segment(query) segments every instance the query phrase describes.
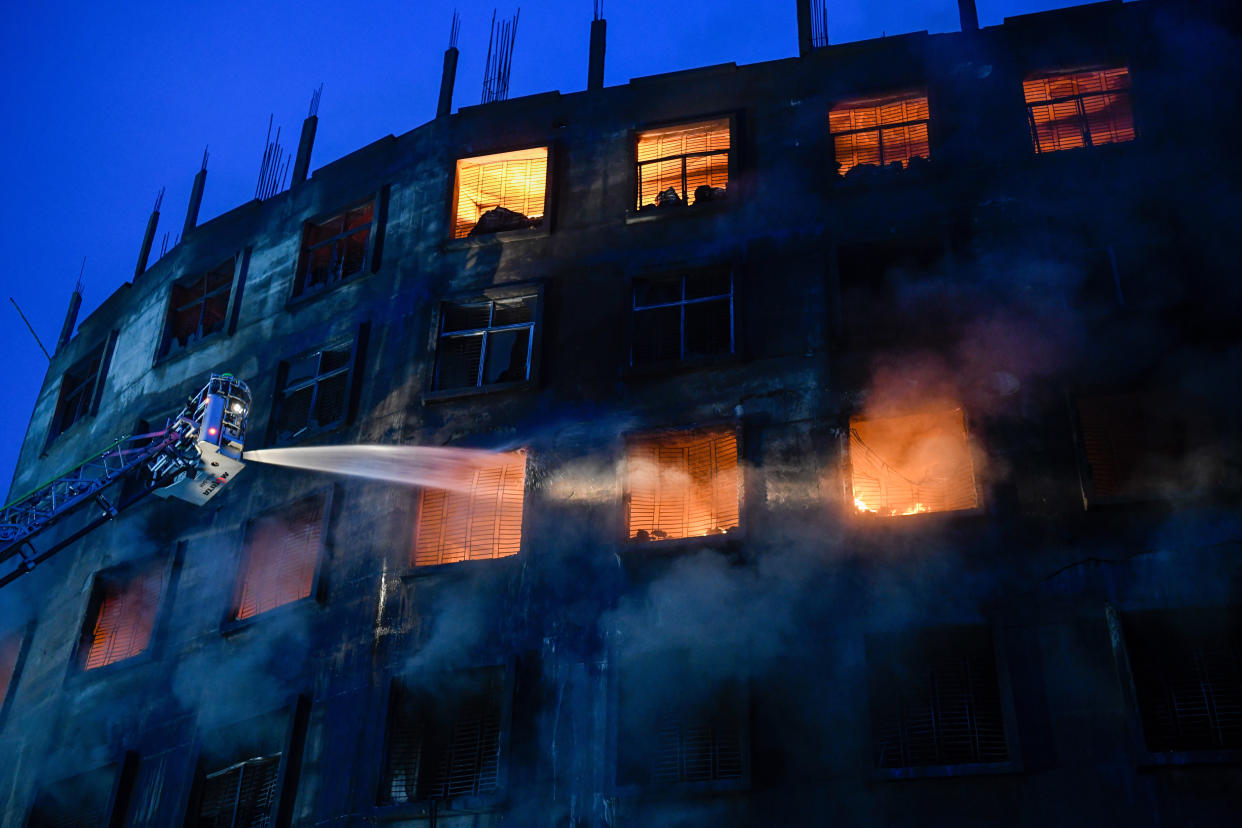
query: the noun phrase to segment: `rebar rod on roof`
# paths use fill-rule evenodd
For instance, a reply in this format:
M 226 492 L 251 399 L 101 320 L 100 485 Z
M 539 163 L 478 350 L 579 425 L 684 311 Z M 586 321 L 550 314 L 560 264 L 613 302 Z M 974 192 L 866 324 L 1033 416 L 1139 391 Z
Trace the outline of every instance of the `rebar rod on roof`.
M 827 0 L 819 0 L 811 5 L 812 23 L 812 48 L 821 48 L 829 45 L 827 19 Z
M 488 103 L 507 99 L 509 92 L 509 83 L 512 55 L 520 11 L 519 7 L 512 20 L 497 22 L 494 10 L 485 65 L 485 75 L 483 84 L 482 103 Z
M 449 48 L 457 48 L 460 25 L 460 16 L 455 8 L 451 23 L 449 43 Z

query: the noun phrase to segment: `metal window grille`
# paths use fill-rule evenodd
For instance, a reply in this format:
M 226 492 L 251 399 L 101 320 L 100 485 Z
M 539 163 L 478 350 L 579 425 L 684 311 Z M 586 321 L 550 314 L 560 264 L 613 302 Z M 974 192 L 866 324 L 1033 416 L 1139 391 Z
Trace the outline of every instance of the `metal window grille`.
M 435 388 L 441 390 L 476 387 L 529 380 L 530 376 L 534 339 L 534 320 L 537 296 L 530 295 L 511 298 L 463 303 L 444 303 L 442 307 L 436 365 Z
M 633 338 L 630 363 L 635 366 L 674 360 L 729 355 L 735 351 L 734 326 L 733 278 L 730 270 L 710 270 L 669 278 L 636 280 L 633 291 Z
M 278 798 L 277 785 L 281 754 L 251 758 L 208 774 L 204 778 L 198 818 L 195 824 L 199 828 L 266 828 L 274 823 L 274 810 Z
M 165 327 L 165 334 L 158 356 L 164 356 L 174 349 L 183 347 L 224 329 L 235 267 L 234 260 L 230 259 L 215 269 L 186 284 L 173 284 Z
M 627 532 L 631 540 L 661 540 L 723 534 L 735 529 L 739 522 L 740 479 L 736 433 L 731 429 L 723 428 L 643 438 L 630 442 L 627 454 Z
M 101 576 L 97 581 L 97 601 L 83 663 L 86 670 L 99 668 L 138 655 L 148 647 L 163 586 L 163 569 L 157 565 L 123 579 L 117 576 Z
M 1130 94 L 1130 77 L 1127 67 L 1113 68 L 1042 76 L 1026 80 L 1023 85 L 1033 145 L 1037 153 L 1050 152 L 1087 146 L 1134 140 L 1135 134 Z
M 1169 613 L 1139 613 L 1123 616 L 1123 628 L 1147 748 L 1156 751 L 1242 749 L 1242 631 L 1237 624 L 1229 625 L 1218 618 L 1207 621 Z
M 349 342 L 326 347 L 285 363 L 284 386 L 279 395 L 276 416 L 277 440 L 284 441 L 298 438 L 309 432 L 326 430 L 344 421 L 348 412 L 350 385 L 356 342 Z
M 75 423 L 83 419 L 90 414 L 100 373 L 104 350 L 102 346 L 93 351 L 65 372 L 62 377 L 60 394 L 53 419 L 53 425 L 50 437 L 54 437 L 62 433 Z
M 843 175 L 856 166 L 864 164 L 883 166 L 896 162 L 908 167 L 910 159 L 915 157 L 928 158 L 930 153 L 928 131 L 929 117 L 927 96 L 912 96 L 882 101 L 854 101 L 836 104 L 829 113 L 829 130 L 833 140 L 835 158 L 839 166 L 839 174 Z
M 473 470 L 468 484 L 460 490 L 423 489 L 420 494 L 413 564 L 420 566 L 505 557 L 520 552 L 525 483 L 526 459 L 522 451 L 498 456 L 493 464 Z
M 519 215 L 511 218 L 527 227 L 538 226 L 544 215 L 548 154 L 547 146 L 525 150 L 463 159 L 457 161 L 453 215 L 452 238 L 461 238 L 486 232 L 519 228 L 502 222 L 490 228 L 480 222 L 484 215 L 500 207 Z
M 923 635 L 916 646 L 876 648 L 871 679 L 871 709 L 876 766 L 880 769 L 1005 762 L 1009 757 L 995 656 L 988 629 L 955 631 Z
M 962 409 L 954 408 L 900 416 L 870 419 L 851 417 L 849 454 L 854 505 L 859 512 L 888 517 L 920 513 L 951 511 L 978 507 L 978 492 L 970 443 Z
M 636 158 L 637 209 L 656 204 L 658 195 L 670 189 L 675 190 L 681 203 L 689 203 L 689 196 L 703 186 L 724 189 L 728 187 L 731 150 L 731 127 L 728 117 L 673 127 L 640 132 L 637 137 Z
M 247 527 L 246 545 L 243 555 L 244 567 L 236 618 L 245 619 L 282 605 L 308 597 L 311 592 L 323 534 L 325 498 L 320 494 L 300 501 L 284 511 L 259 518 Z
M 324 288 L 347 279 L 363 271 L 366 264 L 374 213 L 374 202 L 369 202 L 317 223 L 308 225 L 304 231 L 301 260 L 302 266 L 294 291 L 294 296 Z

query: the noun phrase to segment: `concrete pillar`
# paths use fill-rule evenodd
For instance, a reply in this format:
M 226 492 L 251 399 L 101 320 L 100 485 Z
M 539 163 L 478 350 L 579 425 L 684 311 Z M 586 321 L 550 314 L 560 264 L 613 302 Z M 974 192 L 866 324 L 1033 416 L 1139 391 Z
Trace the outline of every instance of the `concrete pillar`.
M 437 117 L 449 115 L 452 109 L 452 98 L 459 51 L 456 47 L 451 47 L 445 51 L 441 85 L 437 109 Z
M 57 344 L 56 349 L 58 352 L 72 338 L 82 300 L 81 292 L 76 287 L 71 296 L 66 315 Z
M 979 27 L 977 10 L 975 0 L 958 0 L 960 23 L 962 32 L 971 31 L 977 31 Z
M 604 76 L 606 19 L 597 19 L 592 21 L 590 32 L 588 78 L 587 90 L 602 89 L 604 84 Z
M 205 186 L 206 171 L 204 167 L 196 174 L 193 184 L 181 237 L 184 239 L 196 226 Z
M 141 276 L 146 270 L 149 256 L 160 215 L 159 210 L 155 208 L 152 212 L 149 218 L 135 271 L 135 279 Z
M 308 175 L 313 146 L 317 128 L 317 115 L 311 115 L 304 120 L 299 144 L 293 168 L 291 180 L 291 186 L 305 181 Z
M 812 20 L 810 0 L 796 0 L 798 33 L 799 55 L 803 57 L 810 55 L 814 49 L 812 37 Z

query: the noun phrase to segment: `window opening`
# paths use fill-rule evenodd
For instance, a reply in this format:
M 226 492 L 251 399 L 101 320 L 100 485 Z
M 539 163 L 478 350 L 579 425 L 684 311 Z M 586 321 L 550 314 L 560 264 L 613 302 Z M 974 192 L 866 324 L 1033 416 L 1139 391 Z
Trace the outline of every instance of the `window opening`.
M 109 824 L 109 803 L 116 772 L 115 767 L 103 767 L 58 782 L 42 790 L 37 796 L 27 824 L 27 828 L 44 828 L 49 825 L 58 828 L 96 828 Z
M 277 799 L 277 785 L 281 754 L 251 758 L 205 775 L 198 820 L 195 824 L 201 828 L 265 828 L 273 824 L 273 814 Z
M 144 571 L 134 574 L 101 574 L 96 581 L 93 614 L 88 623 L 89 629 L 84 641 L 85 652 L 82 663 L 85 670 L 97 669 L 135 656 L 145 651 L 150 644 L 156 613 L 163 588 L 164 572 L 162 566 L 153 565 Z
M 302 500 L 287 509 L 252 521 L 248 527 L 243 559 L 243 573 L 236 617 L 239 621 L 311 595 L 323 534 L 325 496 L 317 495 Z
M 104 349 L 101 345 L 67 370 L 62 377 L 60 394 L 54 415 L 50 438 L 54 438 L 65 431 L 71 426 L 91 414 L 97 387 L 100 377 Z
M 457 160 L 454 196 L 452 238 L 460 238 L 541 226 L 544 218 L 547 174 L 548 148 L 544 146 L 518 151 L 461 159 Z
M 190 282 L 172 285 L 164 336 L 159 353 L 160 357 L 224 329 L 236 263 L 231 259 L 211 271 Z
M 304 230 L 301 259 L 302 268 L 295 286 L 294 296 L 314 291 L 348 279 L 364 270 L 366 264 L 374 214 L 374 201 L 368 202 L 320 222 L 308 224 Z
M 842 177 L 854 168 L 863 165 L 885 166 L 896 163 L 908 167 L 912 158 L 928 158 L 930 153 L 928 132 L 929 116 L 927 96 L 921 95 L 881 101 L 855 101 L 839 103 L 831 108 L 829 116 L 829 130 L 833 140 L 835 158 Z
M 725 534 L 739 527 L 739 481 L 737 435 L 730 427 L 639 438 L 631 441 L 627 451 L 627 529 L 630 540 L 650 541 Z
M 637 137 L 637 209 L 689 204 L 693 192 L 695 205 L 724 198 L 728 187 L 731 150 L 731 126 L 728 117 L 640 132 Z
M 520 552 L 526 465 L 526 453 L 519 451 L 498 455 L 493 462 L 472 469 L 460 490 L 424 489 L 420 492 L 418 516 L 412 565 L 422 566 L 505 557 Z
M 975 508 L 979 505 L 972 453 L 962 408 L 951 408 L 893 417 L 875 418 L 852 417 L 850 421 L 850 444 L 849 453 L 854 506 L 860 512 L 887 517 Z
M 444 303 L 442 307 L 437 355 L 435 389 L 442 390 L 476 387 L 529 380 L 531 373 L 537 295 L 461 303 Z
M 1039 76 L 1025 81 L 1023 85 L 1033 143 L 1036 153 L 1050 152 L 1109 143 L 1132 141 L 1135 137 L 1130 94 L 1130 77 L 1127 67 L 1114 68 Z
M 734 352 L 733 277 L 729 269 L 692 272 L 673 278 L 635 280 L 633 291 L 633 313 L 634 335 L 630 363 L 636 366 L 672 360 L 729 355 Z
M 349 395 L 355 343 L 353 341 L 326 347 L 285 363 L 284 386 L 279 395 L 276 418 L 277 441 L 285 441 L 296 439 L 310 432 L 323 431 L 344 422 L 348 411 Z

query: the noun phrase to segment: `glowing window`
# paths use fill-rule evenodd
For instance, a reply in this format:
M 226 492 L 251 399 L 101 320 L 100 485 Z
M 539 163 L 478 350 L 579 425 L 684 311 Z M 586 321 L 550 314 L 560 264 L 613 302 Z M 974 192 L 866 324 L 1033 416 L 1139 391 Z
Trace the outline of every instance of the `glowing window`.
M 510 152 L 457 160 L 454 194 L 452 238 L 458 238 L 539 226 L 544 218 L 547 174 L 548 150 L 546 146 Z
M 308 597 L 311 593 L 320 552 L 324 528 L 325 496 L 317 495 L 298 502 L 287 509 L 259 518 L 249 523 L 243 557 L 243 570 L 236 619 L 245 619 L 280 606 Z
M 1130 76 L 1126 67 L 1108 69 L 1040 76 L 1026 80 L 1023 85 L 1033 143 L 1037 152 L 1050 152 L 1087 146 L 1135 140 L 1130 94 Z
M 737 528 L 739 521 L 739 487 L 738 450 L 736 433 L 730 427 L 638 438 L 631 441 L 627 451 L 627 531 L 631 540 L 652 541 L 723 534 Z
M 883 166 L 896 162 L 908 167 L 910 159 L 916 157 L 929 158 L 928 125 L 929 121 L 928 100 L 925 95 L 889 99 L 843 102 L 832 107 L 829 116 L 829 129 L 833 139 L 834 151 L 840 175 L 845 175 L 850 169 L 863 164 Z
M 498 455 L 493 462 L 484 464 L 468 472 L 459 490 L 425 489 L 421 490 L 412 564 L 419 566 L 498 558 L 516 554 L 520 551 L 526 464 L 525 453 L 520 451 Z
M 83 642 L 83 665 L 86 670 L 95 669 L 133 657 L 146 650 L 150 642 L 163 584 L 163 567 L 153 566 L 138 573 L 122 573 L 102 574 L 97 577 L 92 608 Z
M 225 828 L 274 825 L 274 813 L 277 803 L 278 783 L 281 754 L 274 755 L 252 758 L 206 774 L 202 784 L 202 792 L 197 825 Z
M 347 279 L 362 272 L 365 268 L 369 251 L 374 213 L 374 202 L 368 202 L 319 222 L 307 224 L 303 237 L 299 274 L 294 287 L 294 296 L 320 289 Z
M 466 388 L 525 381 L 530 378 L 536 309 L 538 296 L 530 295 L 495 300 L 486 298 L 470 302 L 446 302 L 441 306 L 440 333 L 436 355 L 435 389 L 440 390 Z
M 13 633 L 0 638 L 0 710 L 2 710 L 16 674 L 16 666 L 22 642 L 22 635 L 18 633 Z
M 887 516 L 969 509 L 979 506 L 972 454 L 962 409 L 954 408 L 899 416 L 869 419 L 855 417 L 850 420 L 850 455 L 854 504 L 859 512 Z
M 637 137 L 637 208 L 689 203 L 692 194 L 696 204 L 720 197 L 728 186 L 731 149 L 731 127 L 728 117 L 712 120 L 640 132 Z

